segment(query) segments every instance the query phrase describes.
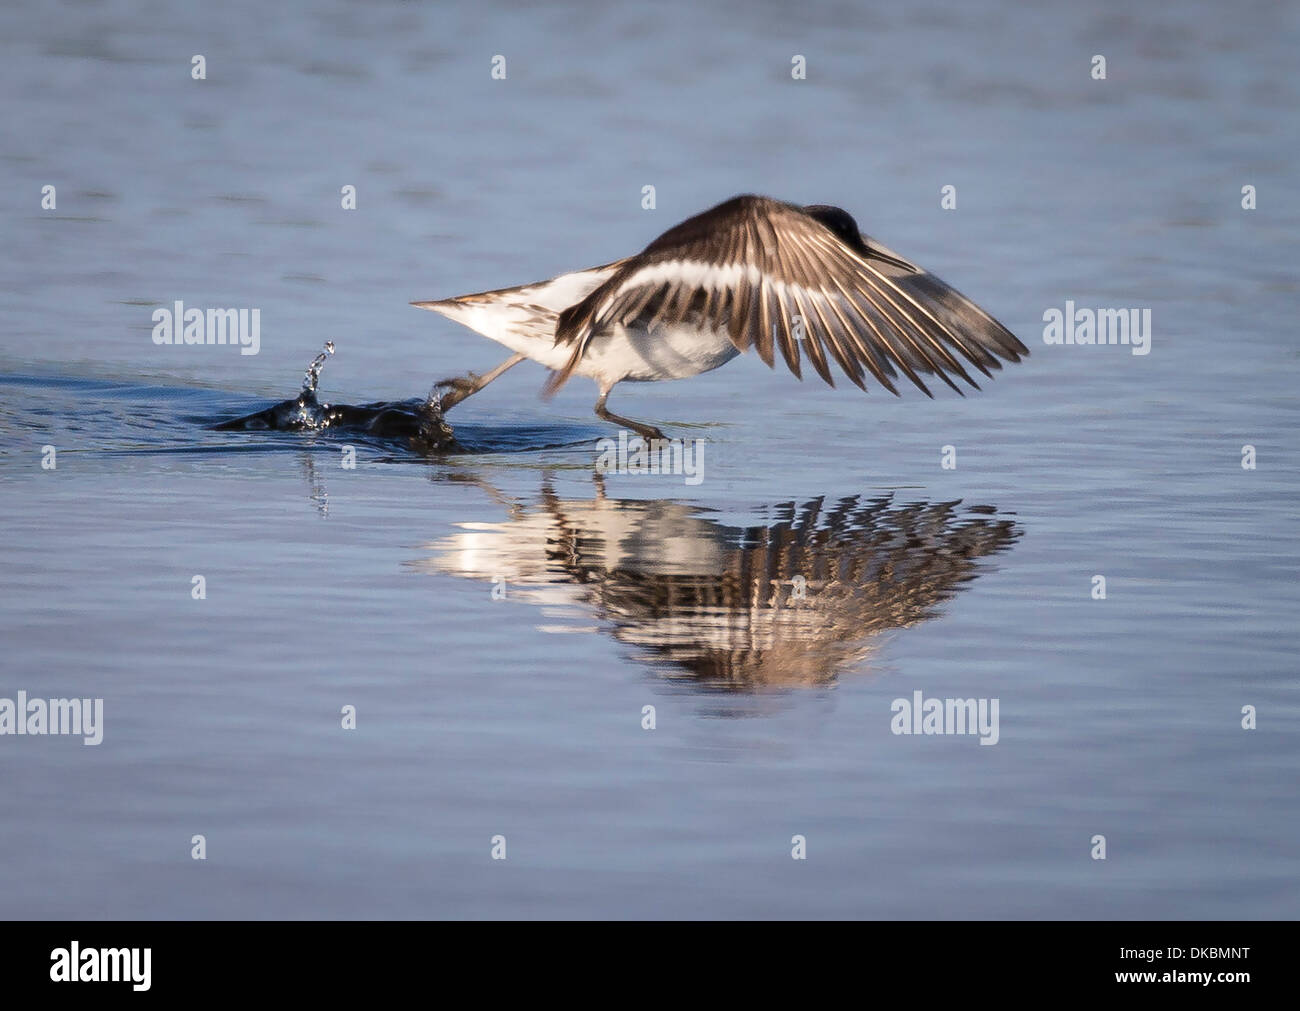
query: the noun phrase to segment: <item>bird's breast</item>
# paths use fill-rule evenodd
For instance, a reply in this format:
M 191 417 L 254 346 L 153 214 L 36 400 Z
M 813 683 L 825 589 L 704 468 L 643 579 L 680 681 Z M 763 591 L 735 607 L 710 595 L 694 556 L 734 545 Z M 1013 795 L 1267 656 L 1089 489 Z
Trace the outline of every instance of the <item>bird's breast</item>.
M 656 381 L 685 378 L 715 369 L 733 359 L 739 352 L 724 329 L 701 328 L 693 326 L 656 326 L 649 328 L 618 325 L 593 336 L 576 371 L 601 381 Z

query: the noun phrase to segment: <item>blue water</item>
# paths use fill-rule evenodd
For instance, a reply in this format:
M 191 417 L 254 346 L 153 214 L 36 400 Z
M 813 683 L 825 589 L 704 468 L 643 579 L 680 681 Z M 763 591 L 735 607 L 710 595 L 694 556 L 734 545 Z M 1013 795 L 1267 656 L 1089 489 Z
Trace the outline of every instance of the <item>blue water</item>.
M 1293 5 L 979 5 L 572 5 L 262 4 L 8 4 L 0 12 L 4 258 L 0 258 L 0 696 L 103 698 L 105 739 L 0 735 L 0 914 L 11 917 L 1295 917 L 1298 913 L 1297 448 L 1296 10 Z M 311 355 L 335 340 L 319 393 L 329 403 L 418 402 L 436 379 L 497 365 L 502 349 L 407 302 L 521 283 L 626 256 L 683 218 L 740 191 L 847 207 L 868 232 L 972 295 L 1033 351 L 972 396 L 862 393 L 770 371 L 750 355 L 690 382 L 618 387 L 610 407 L 705 445 L 703 476 L 598 474 L 594 389 L 578 380 L 544 403 L 542 369 L 523 364 L 448 415 L 460 446 L 432 457 L 357 431 L 216 432 L 211 426 L 295 396 Z M 174 303 L 261 309 L 260 351 L 153 344 L 153 310 Z M 1066 305 L 1151 309 L 1152 350 L 1043 344 L 1043 312 Z M 892 703 L 924 697 L 999 699 L 999 740 L 891 733 Z

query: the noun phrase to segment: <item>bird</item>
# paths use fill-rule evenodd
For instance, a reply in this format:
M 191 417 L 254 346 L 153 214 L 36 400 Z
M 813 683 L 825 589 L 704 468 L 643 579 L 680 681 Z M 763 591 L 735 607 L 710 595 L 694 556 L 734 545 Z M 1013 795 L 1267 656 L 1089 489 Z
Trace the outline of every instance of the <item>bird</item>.
M 864 392 L 870 379 L 898 397 L 899 372 L 931 399 L 933 395 L 922 377 L 934 377 L 964 396 L 956 378 L 979 390 L 970 368 L 989 378 L 1006 361 L 1017 363 L 1030 352 L 1005 326 L 942 280 L 863 233 L 847 210 L 831 205 L 803 206 L 749 193 L 732 198 L 669 229 L 635 255 L 537 283 L 411 304 L 449 317 L 515 352 L 489 373 L 441 380 L 440 409 L 447 411 L 526 359 L 551 370 L 541 394 L 549 399 L 575 374 L 596 381 L 595 415 L 654 441 L 666 438 L 657 427 L 613 414 L 606 405 L 610 392 L 619 382 L 647 382 L 686 378 L 716 369 L 751 349 L 772 369 L 779 354 L 793 374 L 802 381 L 804 359 L 828 385 L 835 386 L 832 364 Z

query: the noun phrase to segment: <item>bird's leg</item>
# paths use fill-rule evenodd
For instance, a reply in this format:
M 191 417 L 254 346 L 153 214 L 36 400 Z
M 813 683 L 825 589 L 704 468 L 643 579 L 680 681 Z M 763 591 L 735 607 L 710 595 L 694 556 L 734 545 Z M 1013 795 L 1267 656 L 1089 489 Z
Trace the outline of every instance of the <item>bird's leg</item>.
M 639 434 L 648 442 L 655 440 L 663 440 L 667 437 L 656 427 L 639 423 L 614 414 L 608 410 L 605 406 L 609 390 L 602 390 L 594 409 L 595 414 L 602 419 L 622 426 Z
M 525 359 L 526 355 L 519 352 L 483 376 L 479 376 L 471 372 L 467 376 L 446 379 L 434 384 L 430 394 L 430 402 L 436 401 L 443 414 L 473 394 L 481 390 L 509 369 Z M 450 391 L 435 398 L 436 391 L 444 388 Z

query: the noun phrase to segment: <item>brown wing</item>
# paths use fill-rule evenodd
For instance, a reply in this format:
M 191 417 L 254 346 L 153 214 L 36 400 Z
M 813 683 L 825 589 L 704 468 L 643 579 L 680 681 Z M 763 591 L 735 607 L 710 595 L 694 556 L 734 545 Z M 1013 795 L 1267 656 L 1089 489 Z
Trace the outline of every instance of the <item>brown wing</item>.
M 960 393 L 952 375 L 978 388 L 962 361 L 987 374 L 1002 367 L 999 358 L 1016 362 L 1029 350 L 999 322 L 939 279 L 864 236 L 862 253 L 851 247 L 822 222 L 795 206 L 759 196 L 736 197 L 667 231 L 578 303 L 560 313 L 555 341 L 575 346 L 568 364 L 548 382 L 548 393 L 557 390 L 573 371 L 593 335 L 617 324 L 647 328 L 685 326 L 724 328 L 740 351 L 754 347 L 762 360 L 772 367 L 777 348 L 792 371 L 802 379 L 801 351 L 826 383 L 834 385 L 829 363 L 832 358 L 853 383 L 866 390 L 866 373 L 896 395 L 897 369 L 930 396 L 920 374 L 936 375 Z

